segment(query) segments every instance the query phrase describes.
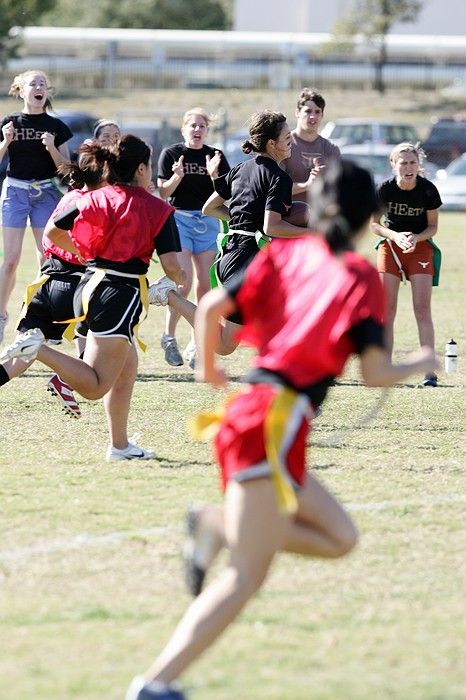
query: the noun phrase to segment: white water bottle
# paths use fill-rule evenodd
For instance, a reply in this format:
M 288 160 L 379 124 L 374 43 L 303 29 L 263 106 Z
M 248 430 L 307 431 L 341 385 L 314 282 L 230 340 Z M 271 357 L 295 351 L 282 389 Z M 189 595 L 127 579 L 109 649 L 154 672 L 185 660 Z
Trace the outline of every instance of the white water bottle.
M 457 343 L 452 339 L 445 345 L 445 369 L 446 373 L 453 373 L 457 371 Z

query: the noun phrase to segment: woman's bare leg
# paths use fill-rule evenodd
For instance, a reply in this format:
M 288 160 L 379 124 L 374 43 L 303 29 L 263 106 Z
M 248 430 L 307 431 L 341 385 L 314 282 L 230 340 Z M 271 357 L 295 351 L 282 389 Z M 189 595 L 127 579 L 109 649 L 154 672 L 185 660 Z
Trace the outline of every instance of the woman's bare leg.
M 240 325 L 223 319 L 222 323 L 220 339 L 216 352 L 220 355 L 229 355 L 238 347 L 238 341 L 235 336 L 241 328 Z M 187 320 L 190 325 L 194 328 L 196 308 L 198 307 L 190 301 L 186 299 L 176 291 L 172 290 L 168 293 L 168 303 L 170 307 L 174 309 Z
M 5 316 L 7 312 L 7 305 L 16 281 L 16 271 L 20 260 L 25 230 L 17 228 L 3 227 L 3 263 L 0 269 L 0 316 Z
M 113 385 L 125 365 L 130 348 L 128 341 L 124 338 L 97 338 L 90 332 L 87 337 L 86 345 L 83 360 L 71 357 L 46 345 L 42 345 L 37 355 L 37 359 L 55 371 L 63 380 L 84 397 L 93 400 L 101 398 L 106 394 Z
M 186 300 L 191 290 L 193 277 L 193 272 L 192 255 L 190 251 L 184 248 L 178 255 L 179 262 L 186 275 L 185 280 L 185 284 L 181 287 L 177 293 L 179 296 Z M 177 324 L 181 315 L 185 316 L 174 306 L 170 304 L 167 307 L 165 329 L 165 334 L 171 337 L 175 337 Z M 189 319 L 186 320 L 190 323 Z
M 298 512 L 290 523 L 283 547 L 284 551 L 310 556 L 329 558 L 339 557 L 349 552 L 357 543 L 358 533 L 353 521 L 339 503 L 313 475 L 308 472 L 303 487 L 298 495 Z
M 128 443 L 128 437 L 127 430 L 131 399 L 137 374 L 138 358 L 136 347 L 133 342 L 125 363 L 116 381 L 108 392 L 104 396 L 103 401 L 106 414 L 110 437 L 111 444 L 118 449 L 123 449 L 127 447 Z
M 417 274 L 410 277 L 414 314 L 417 322 L 420 345 L 429 347 L 435 350 L 435 336 L 431 310 L 432 282 L 432 276 Z
M 34 236 L 36 247 L 36 255 L 39 271 L 44 260 L 43 249 L 42 241 L 44 228 L 31 228 Z
M 390 273 L 380 273 L 380 277 L 385 290 L 386 300 L 385 336 L 385 346 L 390 358 L 392 356 L 394 341 L 394 325 L 397 309 L 397 304 L 400 282 L 400 278 Z
M 230 553 L 230 562 L 225 571 L 194 600 L 183 617 L 166 647 L 145 674 L 147 679 L 169 683 L 175 679 L 216 640 L 241 611 L 249 600 L 261 586 L 276 552 L 282 547 L 287 527 L 287 517 L 278 511 L 274 488 L 270 479 L 260 479 L 240 484 L 232 480 L 228 486 L 225 503 L 225 533 Z

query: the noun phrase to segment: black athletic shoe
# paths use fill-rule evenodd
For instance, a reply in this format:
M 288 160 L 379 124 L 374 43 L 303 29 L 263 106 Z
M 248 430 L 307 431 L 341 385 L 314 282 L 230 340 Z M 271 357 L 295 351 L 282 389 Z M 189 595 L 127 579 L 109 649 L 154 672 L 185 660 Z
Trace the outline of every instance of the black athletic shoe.
M 199 595 L 202 589 L 206 574 L 206 570 L 198 565 L 195 560 L 197 530 L 199 518 L 199 510 L 194 507 L 190 507 L 186 514 L 186 540 L 183 553 L 184 569 L 184 577 L 186 586 L 189 592 L 195 597 Z
M 438 378 L 436 374 L 429 374 L 427 375 L 426 375 L 422 383 L 424 387 L 425 386 L 437 387 L 438 385 Z

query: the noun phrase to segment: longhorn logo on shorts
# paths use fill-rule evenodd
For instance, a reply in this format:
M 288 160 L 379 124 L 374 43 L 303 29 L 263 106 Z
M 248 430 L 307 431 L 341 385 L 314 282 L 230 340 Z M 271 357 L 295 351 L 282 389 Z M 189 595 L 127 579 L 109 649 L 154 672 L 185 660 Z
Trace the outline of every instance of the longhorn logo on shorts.
M 419 263 L 423 268 L 424 270 L 429 264 L 429 262 L 424 262 L 418 261 Z

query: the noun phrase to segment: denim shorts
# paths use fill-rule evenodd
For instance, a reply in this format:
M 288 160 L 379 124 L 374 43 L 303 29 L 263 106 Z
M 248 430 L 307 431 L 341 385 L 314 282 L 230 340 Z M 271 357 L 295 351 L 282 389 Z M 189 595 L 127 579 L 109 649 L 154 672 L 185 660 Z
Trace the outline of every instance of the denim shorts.
M 15 179 L 6 177 L 2 187 L 1 201 L 2 215 L 2 223 L 4 227 L 24 229 L 29 221 L 32 228 L 44 228 L 56 205 L 60 198 L 60 194 L 51 181 L 45 181 L 40 185 L 36 185 L 34 180 L 21 180 L 21 186 L 14 185 Z
M 220 223 L 218 219 L 212 217 L 204 216 L 200 210 L 176 210 L 174 214 L 180 237 L 182 249 L 188 250 L 193 254 L 198 254 L 208 250 L 217 251 L 216 239 L 220 229 Z

